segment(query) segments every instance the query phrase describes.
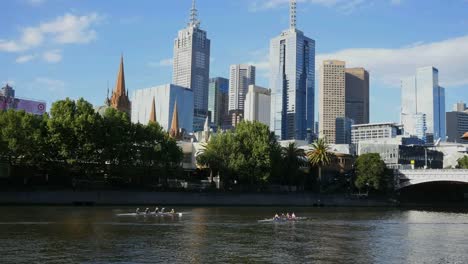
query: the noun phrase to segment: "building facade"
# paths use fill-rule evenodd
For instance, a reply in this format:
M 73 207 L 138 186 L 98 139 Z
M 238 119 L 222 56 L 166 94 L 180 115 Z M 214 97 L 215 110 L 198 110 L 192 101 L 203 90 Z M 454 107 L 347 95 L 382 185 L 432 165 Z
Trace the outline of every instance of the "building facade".
M 352 138 L 352 126 L 355 122 L 351 119 L 346 117 L 337 117 L 335 123 L 336 132 L 335 139 L 335 144 L 351 144 Z
M 258 86 L 250 85 L 247 92 L 245 102 L 244 117 L 246 121 L 258 121 L 268 126 L 270 125 L 271 97 L 271 90 Z
M 410 114 L 402 113 L 401 116 L 401 123 L 404 124 L 404 135 L 407 136 L 414 136 L 426 142 L 428 138 L 427 137 L 427 128 L 426 115 L 423 113 L 418 112 L 420 113 L 408 113 Z
M 14 98 L 15 96 L 15 90 L 7 83 L 5 86 L 0 89 L 0 96 L 9 97 L 10 97 Z
M 425 67 L 416 69 L 416 76 L 410 77 L 402 80 L 402 104 L 401 115 L 407 115 L 421 113 L 425 115 L 427 128 L 426 135 L 426 140 L 431 141 L 429 138 L 433 138 L 435 140 L 445 141 L 446 136 L 445 93 L 445 89 L 439 85 L 438 76 L 438 70 L 433 67 Z M 406 121 L 402 117 L 402 122 L 404 126 L 407 126 Z
M 322 65 L 320 71 L 319 100 L 319 138 L 325 138 L 329 144 L 335 144 L 336 138 L 336 124 L 337 118 L 341 118 L 345 117 L 345 109 L 346 105 L 345 98 L 345 62 L 336 60 L 325 60 Z
M 210 61 L 210 41 L 207 37 L 207 33 L 200 28 L 200 23 L 197 17 L 197 10 L 193 0 L 193 5 L 191 11 L 190 21 L 186 27 L 178 32 L 178 36 L 174 42 L 173 78 L 173 84 L 193 90 L 194 105 L 193 114 L 193 130 L 198 131 L 203 130 L 203 125 L 208 113 L 208 92 Z
M 468 111 L 468 108 L 467 108 L 465 103 L 461 101 L 453 105 L 453 111 L 460 112 Z
M 231 65 L 230 68 L 229 91 L 229 115 L 232 122 L 232 126 L 236 126 L 238 122 L 242 121 L 244 117 L 244 108 L 245 100 L 248 89 L 250 85 L 255 85 L 255 66 L 244 64 L 240 64 L 236 65 Z
M 220 77 L 210 78 L 209 86 L 208 107 L 209 117 L 211 124 L 217 127 L 225 126 L 228 120 L 228 115 L 229 93 L 229 80 L 225 78 Z
M 302 31 L 296 29 L 296 3 L 292 0 L 290 8 L 290 26 L 289 30 L 283 31 L 280 36 L 272 39 L 270 43 L 270 75 L 271 103 L 271 109 L 270 130 L 275 134 L 277 138 L 282 140 L 293 139 L 303 140 L 307 138 L 307 131 L 313 131 L 314 126 L 315 74 L 315 42 L 313 39 L 306 37 Z
M 402 134 L 402 126 L 395 123 L 374 123 L 372 124 L 367 124 L 353 125 L 352 128 L 351 135 L 352 139 L 351 140 L 352 144 L 358 144 L 362 141 L 366 141 L 376 139 L 388 139 L 395 138 Z
M 368 124 L 370 119 L 369 100 L 369 73 L 363 68 L 346 68 L 345 71 L 345 93 L 346 109 L 345 113 L 346 117 L 352 119 L 354 122 L 354 124 Z
M 15 97 L 15 90 L 7 84 L 0 90 L 0 111 L 6 111 L 10 109 L 17 110 L 22 110 L 28 113 L 38 115 L 43 115 L 46 111 L 46 102 L 38 100 L 23 99 Z
M 447 141 L 450 142 L 461 143 L 468 144 L 468 140 L 462 138 L 465 133 L 468 132 L 468 111 L 453 111 L 451 112 L 447 112 L 446 114 L 447 128 Z
M 174 110 L 177 101 L 178 127 L 189 133 L 193 131 L 193 108 L 194 102 L 193 91 L 187 88 L 171 84 L 163 85 L 134 91 L 132 95 L 132 112 L 131 121 L 134 123 L 147 124 L 151 118 L 153 107 L 155 111 L 155 120 L 163 127 L 165 131 L 169 131 L 173 122 Z

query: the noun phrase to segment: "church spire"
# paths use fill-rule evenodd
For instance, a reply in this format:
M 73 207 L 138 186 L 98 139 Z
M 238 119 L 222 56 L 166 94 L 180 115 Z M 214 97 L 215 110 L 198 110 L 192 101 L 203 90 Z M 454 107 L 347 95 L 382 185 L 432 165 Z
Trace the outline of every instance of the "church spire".
M 178 139 L 179 137 L 179 123 L 178 116 L 177 103 L 177 99 L 174 104 L 173 116 L 172 119 L 171 126 L 169 134 L 171 138 Z
M 120 65 L 115 88 L 112 94 L 111 102 L 111 106 L 116 109 L 120 111 L 127 112 L 125 113 L 130 114 L 131 109 L 131 105 L 130 101 L 128 97 L 128 91 L 126 91 L 125 82 L 124 70 L 124 66 L 123 55 L 121 55 Z
M 194 0 L 192 0 L 192 7 L 190 11 L 190 19 L 189 26 L 195 27 L 199 27 L 200 23 L 200 21 L 198 19 L 198 11 L 196 7 L 196 1 Z
M 154 95 L 152 101 L 150 116 L 149 119 L 150 124 L 151 122 L 155 123 L 157 122 L 156 117 L 155 100 Z
M 296 4 L 297 6 L 296 0 L 290 0 L 290 28 L 291 30 L 295 30 L 296 28 Z

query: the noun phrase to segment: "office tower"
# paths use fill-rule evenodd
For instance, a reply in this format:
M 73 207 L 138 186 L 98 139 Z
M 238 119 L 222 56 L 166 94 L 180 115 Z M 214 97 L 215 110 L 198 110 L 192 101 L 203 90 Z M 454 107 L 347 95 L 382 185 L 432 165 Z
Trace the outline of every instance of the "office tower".
M 402 117 L 405 115 L 421 113 L 425 115 L 427 128 L 426 135 L 426 139 L 429 143 L 433 141 L 430 139 L 445 141 L 446 122 L 445 121 L 445 88 L 439 86 L 438 75 L 438 70 L 431 66 L 416 69 L 416 76 L 410 77 L 402 80 L 402 108 L 401 112 L 403 125 L 408 126 L 404 122 L 412 119 L 406 119 Z
M 461 107 L 457 109 L 463 111 L 454 111 L 446 113 L 447 141 L 449 142 L 464 143 L 468 143 L 468 140 L 461 138 L 468 130 L 468 111 L 464 110 L 467 107 Z M 462 106 L 462 104 L 459 105 Z
M 174 43 L 173 79 L 173 84 L 188 88 L 193 90 L 194 102 L 193 127 L 195 131 L 199 131 L 203 130 L 203 125 L 208 113 L 208 89 L 210 61 L 210 41 L 207 37 L 206 31 L 200 29 L 200 23 L 198 19 L 198 15 L 194 0 L 193 0 L 190 19 L 187 27 L 178 32 L 178 36 Z
M 277 138 L 283 140 L 293 139 L 302 140 L 307 139 L 307 130 L 312 131 L 314 126 L 314 100 L 315 78 L 315 41 L 305 36 L 304 33 L 296 28 L 296 1 L 292 0 L 290 4 L 290 25 L 289 29 L 282 32 L 279 36 L 272 39 L 270 43 L 270 75 L 271 103 L 271 109 L 270 130 L 273 131 Z
M 335 135 L 335 144 L 351 144 L 351 141 L 352 127 L 354 123 L 355 122 L 351 119 L 346 117 L 337 117 L 335 123 L 336 134 Z
M 345 117 L 345 62 L 336 60 L 325 60 L 320 70 L 319 100 L 319 137 L 326 139 L 328 143 L 333 144 L 335 143 L 336 135 L 336 120 L 341 117 Z
M 409 137 L 414 136 L 420 139 L 424 142 L 428 141 L 427 126 L 426 115 L 423 113 L 409 113 L 411 114 L 402 113 L 401 116 L 401 123 L 404 124 L 404 135 Z
M 255 85 L 255 67 L 251 65 L 241 64 L 237 65 L 231 65 L 230 68 L 229 93 L 229 115 L 232 122 L 232 126 L 236 126 L 239 122 L 243 120 L 244 114 L 244 107 L 245 97 L 248 90 L 249 85 Z
M 187 132 L 193 132 L 193 91 L 187 88 L 170 84 L 167 84 L 149 88 L 137 90 L 132 93 L 132 110 L 131 121 L 134 123 L 147 124 L 151 121 L 155 120 L 162 126 L 165 131 L 170 131 L 175 103 L 177 101 L 178 122 L 178 126 Z M 153 114 L 153 108 L 154 110 L 154 117 Z
M 245 102 L 244 116 L 245 120 L 250 121 L 258 121 L 268 126 L 270 125 L 271 95 L 271 90 L 258 86 L 254 85 L 250 85 L 247 92 Z
M 453 111 L 459 112 L 463 112 L 468 110 L 468 108 L 467 108 L 465 103 L 461 101 L 453 105 Z
M 369 123 L 369 73 L 363 68 L 346 68 L 345 71 L 345 81 L 346 111 L 345 109 L 346 116 L 354 121 L 354 124 L 365 124 Z
M 229 91 L 229 80 L 225 78 L 217 77 L 215 78 L 211 78 L 209 84 L 208 109 L 209 115 L 209 119 L 214 126 L 218 127 L 226 125 L 228 118 Z
M 116 85 L 114 90 L 112 94 L 112 97 L 107 99 L 110 103 L 110 106 L 113 108 L 126 113 L 130 118 L 131 112 L 131 103 L 128 96 L 128 90 L 126 90 L 125 82 L 124 69 L 124 65 L 123 56 L 121 56 L 121 58 L 118 75 L 117 76 Z
M 8 98 L 9 97 L 14 98 L 15 96 L 15 91 L 8 83 L 3 87 L 2 87 L 0 91 L 0 95 Z

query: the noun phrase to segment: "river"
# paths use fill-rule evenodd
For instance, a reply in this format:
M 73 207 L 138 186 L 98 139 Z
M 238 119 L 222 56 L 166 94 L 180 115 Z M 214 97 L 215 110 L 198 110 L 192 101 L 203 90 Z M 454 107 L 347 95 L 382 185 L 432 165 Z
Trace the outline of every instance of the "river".
M 296 215 L 307 219 L 296 222 L 266 223 L 258 220 L 270 217 L 276 212 L 280 213 L 287 209 L 268 207 L 186 207 L 174 208 L 183 213 L 182 217 L 126 216 L 118 215 L 134 211 L 133 207 L 22 207 L 2 206 L 0 210 L 0 263 L 468 263 L 468 211 L 460 212 L 363 208 L 290 208 Z

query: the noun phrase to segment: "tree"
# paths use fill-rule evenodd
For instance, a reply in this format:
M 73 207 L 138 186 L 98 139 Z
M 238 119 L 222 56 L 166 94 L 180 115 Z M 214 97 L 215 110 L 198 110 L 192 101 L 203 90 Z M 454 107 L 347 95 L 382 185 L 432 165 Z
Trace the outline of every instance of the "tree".
M 334 156 L 329 150 L 330 149 L 325 139 L 321 138 L 320 138 L 311 144 L 312 150 L 307 153 L 307 156 L 311 165 L 318 168 L 318 172 L 319 190 L 321 190 L 322 170 L 323 167 L 327 166 L 331 163 Z
M 459 159 L 458 161 L 458 165 L 457 167 L 461 169 L 468 169 L 468 156 L 465 155 L 464 157 Z
M 289 183 L 293 182 L 297 182 L 298 175 L 300 169 L 304 164 L 305 153 L 303 149 L 298 148 L 295 143 L 290 143 L 285 147 L 281 147 L 281 152 L 283 168 L 283 175 L 288 175 L 289 177 L 282 179 Z
M 375 153 L 367 153 L 369 154 L 364 154 L 358 157 L 356 161 L 356 176 L 355 185 L 359 190 L 370 187 L 372 189 L 380 191 L 385 189 L 386 183 L 386 166 L 384 162 L 381 158 L 379 154 Z
M 201 152 L 197 157 L 198 164 L 210 167 L 212 173 L 218 171 L 224 183 L 228 183 L 235 180 L 241 183 L 255 186 L 267 182 L 270 176 L 270 171 L 272 167 L 272 158 L 275 152 L 279 147 L 274 136 L 272 135 L 267 126 L 258 122 L 240 122 L 234 131 L 231 131 L 214 135 L 204 147 Z

